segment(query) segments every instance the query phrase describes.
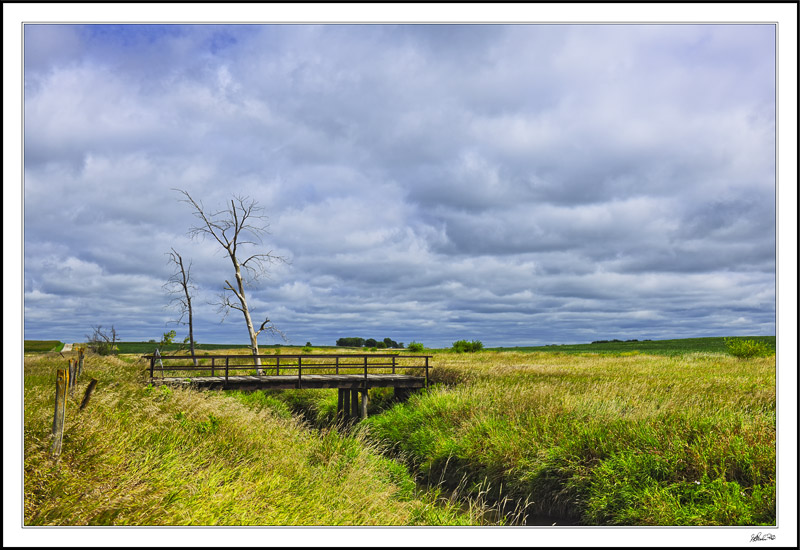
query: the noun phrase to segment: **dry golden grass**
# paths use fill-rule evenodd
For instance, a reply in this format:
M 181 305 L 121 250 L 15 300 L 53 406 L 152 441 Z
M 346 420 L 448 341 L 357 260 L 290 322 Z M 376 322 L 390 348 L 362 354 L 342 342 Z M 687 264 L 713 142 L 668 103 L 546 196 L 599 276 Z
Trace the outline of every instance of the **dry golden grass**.
M 50 458 L 50 433 L 52 422 L 55 370 L 65 362 L 59 355 L 25 358 L 25 525 L 397 525 L 439 523 L 455 524 L 476 521 L 448 503 L 436 502 L 435 495 L 418 494 L 408 473 L 400 465 L 382 457 L 372 445 L 355 435 L 349 437 L 330 430 L 315 433 L 300 421 L 267 408 L 255 409 L 219 393 L 148 387 L 143 376 L 144 364 L 133 357 L 89 357 L 76 396 L 68 401 L 63 452 L 58 460 Z M 87 409 L 79 413 L 77 404 L 90 377 L 100 380 Z

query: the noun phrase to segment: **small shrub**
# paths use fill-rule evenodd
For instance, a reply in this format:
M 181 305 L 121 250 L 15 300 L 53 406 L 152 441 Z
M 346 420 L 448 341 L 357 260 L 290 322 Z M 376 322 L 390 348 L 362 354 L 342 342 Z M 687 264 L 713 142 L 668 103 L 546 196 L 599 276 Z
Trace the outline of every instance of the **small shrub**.
M 475 340 L 469 342 L 465 340 L 460 340 L 453 343 L 452 348 L 453 351 L 459 353 L 468 353 L 475 352 L 479 351 L 483 349 L 483 345 L 481 341 Z
M 422 343 L 418 343 L 413 341 L 407 345 L 409 346 L 407 347 L 408 351 L 416 353 L 421 352 L 424 350 L 424 346 Z
M 724 340 L 728 353 L 738 358 L 746 358 L 759 357 L 771 355 L 772 351 L 770 347 L 767 343 L 755 340 L 744 340 L 736 338 L 725 338 Z
M 218 418 L 212 414 L 208 414 L 208 421 L 204 421 L 196 423 L 196 428 L 199 434 L 211 434 L 216 433 L 219 427 L 219 418 Z

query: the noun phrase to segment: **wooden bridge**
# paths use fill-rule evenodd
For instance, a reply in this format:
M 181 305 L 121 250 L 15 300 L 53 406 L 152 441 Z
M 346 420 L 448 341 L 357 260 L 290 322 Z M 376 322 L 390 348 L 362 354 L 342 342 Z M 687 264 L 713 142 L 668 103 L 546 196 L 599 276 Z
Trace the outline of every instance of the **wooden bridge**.
M 149 378 L 152 385 L 184 385 L 192 388 L 218 390 L 236 389 L 240 390 L 334 388 L 338 389 L 337 414 L 343 418 L 367 417 L 368 389 L 378 387 L 391 387 L 399 399 L 405 399 L 410 392 L 428 386 L 430 356 L 388 354 L 252 355 L 210 355 L 196 356 L 196 365 L 190 356 L 143 355 L 149 362 Z

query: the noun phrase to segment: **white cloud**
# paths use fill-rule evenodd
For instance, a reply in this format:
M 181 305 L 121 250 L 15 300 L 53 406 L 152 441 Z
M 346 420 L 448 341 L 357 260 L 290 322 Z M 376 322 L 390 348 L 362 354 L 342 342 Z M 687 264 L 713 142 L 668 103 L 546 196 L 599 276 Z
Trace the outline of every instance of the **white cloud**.
M 304 341 L 359 335 L 442 343 L 483 334 L 493 343 L 546 343 L 607 336 L 722 334 L 744 317 L 755 331 L 774 331 L 775 262 L 773 33 L 771 26 L 423 26 L 223 26 L 26 27 L 25 120 L 25 279 L 27 332 L 70 331 L 80 338 L 91 318 L 109 325 L 115 317 L 146 339 L 159 336 L 169 315 L 160 286 L 170 273 L 163 254 L 174 246 L 193 261 L 202 312 L 201 339 L 243 339 L 234 314 L 221 326 L 210 302 L 231 273 L 230 263 L 213 241 L 189 240 L 185 233 L 195 220 L 172 188 L 185 189 L 211 209 L 220 208 L 234 193 L 249 196 L 265 207 L 270 231 L 262 246 L 291 260 L 249 291 L 254 304 L 282 328 Z M 72 325 L 48 323 L 49 312 L 59 311 L 60 304 L 82 304 L 87 313 Z

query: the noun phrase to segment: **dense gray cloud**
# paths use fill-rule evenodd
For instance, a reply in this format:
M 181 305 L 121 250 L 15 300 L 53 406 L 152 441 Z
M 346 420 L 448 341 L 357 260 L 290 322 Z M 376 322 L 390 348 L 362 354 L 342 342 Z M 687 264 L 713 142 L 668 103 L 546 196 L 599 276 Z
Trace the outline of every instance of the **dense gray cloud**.
M 268 315 L 295 343 L 333 344 L 340 336 L 362 336 L 446 346 L 460 338 L 479 338 L 487 345 L 568 343 L 610 338 L 652 338 L 775 333 L 775 126 L 775 27 L 765 25 L 25 25 L 24 225 L 25 337 L 80 340 L 93 324 L 115 325 L 125 340 L 159 338 L 172 314 L 161 286 L 171 273 L 164 254 L 173 246 L 192 262 L 198 290 L 195 336 L 202 342 L 245 342 L 244 322 L 233 313 L 222 323 L 212 303 L 230 273 L 229 263 L 213 243 L 186 236 L 195 219 L 174 188 L 185 189 L 211 209 L 221 208 L 235 194 L 257 199 L 270 219 L 263 247 L 290 260 L 272 267 L 270 277 L 249 290 L 258 316 Z

